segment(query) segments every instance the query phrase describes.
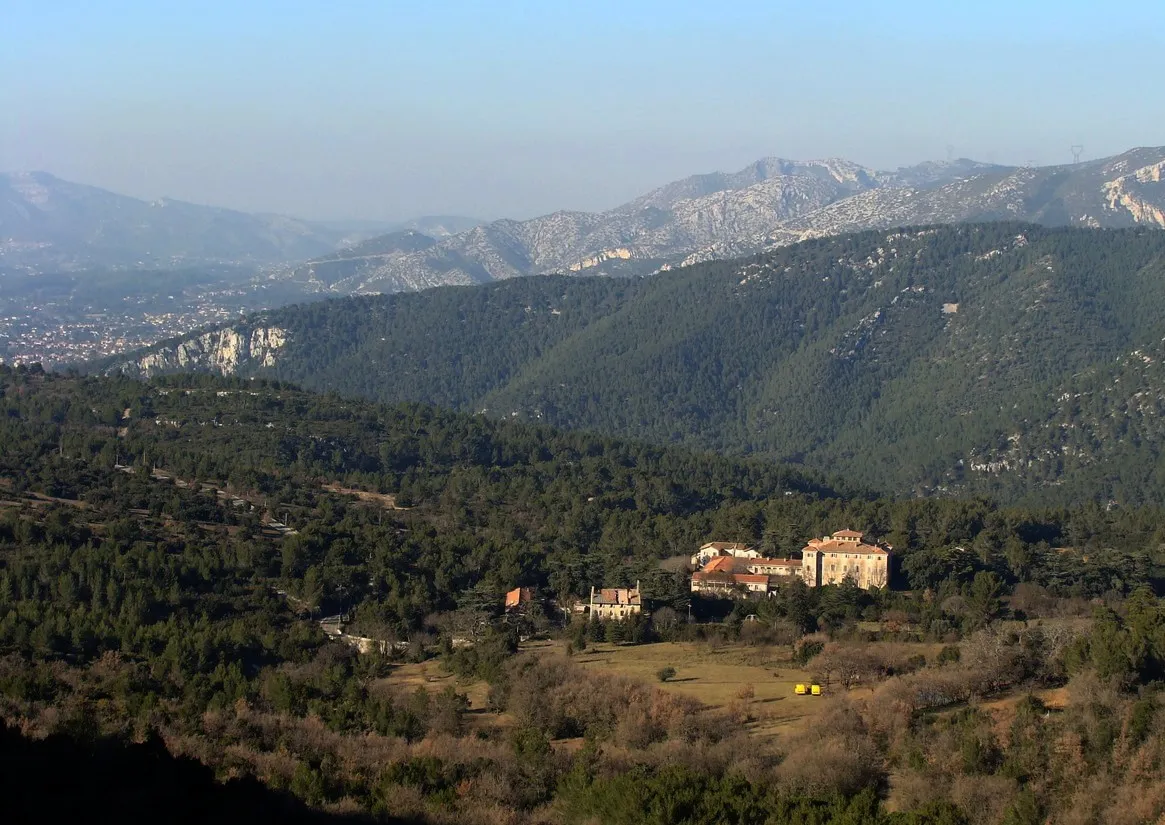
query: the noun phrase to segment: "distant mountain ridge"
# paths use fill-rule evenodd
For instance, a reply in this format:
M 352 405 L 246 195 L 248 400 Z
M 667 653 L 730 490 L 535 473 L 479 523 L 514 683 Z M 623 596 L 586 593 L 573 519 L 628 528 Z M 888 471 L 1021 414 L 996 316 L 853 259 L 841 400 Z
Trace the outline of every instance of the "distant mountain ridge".
M 434 286 L 479 284 L 523 275 L 569 272 L 584 274 L 644 273 L 682 263 L 734 257 L 812 238 L 882 227 L 991 220 L 1026 220 L 1051 225 L 1118 227 L 1137 225 L 1165 227 L 1165 148 L 1146 148 L 1087 163 L 1034 168 L 998 166 L 965 159 L 924 163 L 890 172 L 876 171 L 842 159 L 801 162 L 777 158 L 764 158 L 737 172 L 697 175 L 665 185 L 607 213 L 557 212 L 526 221 L 498 220 L 407 253 L 394 250 L 381 257 L 370 255 L 356 265 L 314 260 L 278 273 L 320 291 L 342 294 L 416 290 Z M 328 273 L 334 265 L 342 274 Z
M 194 263 L 228 263 L 266 265 L 326 256 L 339 249 L 350 249 L 368 238 L 388 232 L 420 232 L 438 239 L 477 227 L 482 221 L 459 216 L 425 216 L 395 223 L 357 221 L 311 222 L 276 214 L 254 214 L 162 198 L 154 201 L 140 200 L 95 187 L 65 181 L 46 172 L 0 173 L 0 266 L 73 269 L 96 267 L 157 268 L 185 266 Z
M 68 182 L 44 172 L 0 174 L 0 264 L 71 267 L 80 265 L 165 266 L 200 261 L 250 262 L 263 264 L 317 256 L 334 249 L 345 233 L 281 215 L 259 215 L 165 199 L 148 202 L 89 186 Z
M 393 227 L 393 232 L 411 231 L 418 232 L 436 238 L 442 238 L 468 231 L 487 222 L 476 218 L 452 215 L 426 215 L 400 222 Z
M 562 211 L 523 221 L 504 219 L 486 223 L 458 216 L 430 216 L 402 222 L 371 238 L 371 224 L 317 224 L 277 215 L 256 215 L 165 200 L 151 203 L 33 173 L 0 176 L 0 270 L 8 266 L 116 266 L 161 268 L 201 261 L 244 263 L 267 267 L 262 280 L 287 280 L 297 288 L 328 294 L 380 293 L 483 283 L 524 275 L 566 272 L 595 275 L 643 274 L 685 263 L 735 257 L 812 238 L 891 226 L 995 220 L 1026 220 L 1044 224 L 1100 227 L 1165 226 L 1165 148 L 1140 148 L 1109 158 L 1066 166 L 1006 167 L 966 160 L 923 163 L 889 172 L 870 169 L 843 159 L 809 161 L 763 158 L 736 172 L 695 175 L 658 188 L 606 213 Z
M 1145 227 L 1103 230 L 997 223 L 882 230 L 812 240 L 737 260 L 708 262 L 643 279 L 532 277 L 479 286 L 327 301 L 270 311 L 233 325 L 101 362 L 90 369 L 145 375 L 184 370 L 267 377 L 389 402 L 420 401 L 473 412 L 794 462 L 877 489 L 901 493 L 984 493 L 1051 502 L 1091 500 L 1165 500 L 1165 234 Z

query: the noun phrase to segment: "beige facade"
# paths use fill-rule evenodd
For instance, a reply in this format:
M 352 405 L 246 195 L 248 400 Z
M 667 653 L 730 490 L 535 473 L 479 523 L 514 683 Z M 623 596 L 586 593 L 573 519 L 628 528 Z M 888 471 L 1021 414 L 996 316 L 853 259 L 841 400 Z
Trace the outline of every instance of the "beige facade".
M 863 589 L 886 587 L 889 581 L 891 546 L 882 544 L 865 542 L 862 533 L 850 530 L 843 530 L 823 538 L 810 540 L 802 551 L 802 574 L 805 582 L 811 586 L 838 584 L 848 578 Z

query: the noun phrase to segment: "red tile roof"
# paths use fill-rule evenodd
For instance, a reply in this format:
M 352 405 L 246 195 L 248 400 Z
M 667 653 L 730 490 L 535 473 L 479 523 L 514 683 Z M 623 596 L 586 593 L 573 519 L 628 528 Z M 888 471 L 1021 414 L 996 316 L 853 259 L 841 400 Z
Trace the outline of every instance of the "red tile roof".
M 595 592 L 592 598 L 592 604 L 621 605 L 639 605 L 641 601 L 640 594 L 637 589 L 617 588 L 604 588 Z
M 524 603 L 528 603 L 533 601 L 533 589 L 520 587 L 507 592 L 505 596 L 505 609 L 510 609 L 515 608 Z
M 860 532 L 847 529 L 835 532 L 832 536 L 810 539 L 802 552 L 837 553 L 846 553 L 862 555 L 887 555 L 892 548 L 888 545 L 861 541 L 864 535 Z M 857 543 L 851 540 L 857 538 Z
M 734 582 L 741 584 L 769 584 L 769 576 L 758 574 L 738 573 L 733 575 Z
M 805 547 L 805 551 L 815 551 L 828 554 L 834 553 L 864 555 L 869 554 L 876 554 L 887 555 L 888 551 L 884 548 L 879 546 L 861 543 L 834 541 L 829 541 Z
M 704 568 L 704 572 L 733 572 L 741 560 L 731 556 L 716 557 L 708 561 Z

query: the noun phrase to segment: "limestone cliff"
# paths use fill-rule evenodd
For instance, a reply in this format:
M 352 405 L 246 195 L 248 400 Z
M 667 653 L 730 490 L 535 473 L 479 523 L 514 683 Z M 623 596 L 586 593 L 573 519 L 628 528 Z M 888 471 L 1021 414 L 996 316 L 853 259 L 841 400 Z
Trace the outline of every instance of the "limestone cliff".
M 278 354 L 290 340 L 287 332 L 280 327 L 239 325 L 210 331 L 175 342 L 161 344 L 134 359 L 120 362 L 107 371 L 146 377 L 169 372 L 188 371 L 203 371 L 232 376 L 247 368 L 274 367 Z
M 1165 160 L 1141 168 L 1105 183 L 1103 187 L 1107 209 L 1114 211 L 1126 210 L 1134 221 L 1140 224 L 1148 224 L 1165 228 L 1165 209 L 1151 202 L 1146 191 L 1146 185 L 1162 183 L 1162 178 L 1165 173 Z
M 597 266 L 609 260 L 617 259 L 624 260 L 629 260 L 632 256 L 631 250 L 624 248 L 616 248 L 603 251 L 594 256 L 589 257 L 569 267 L 569 271 L 573 272 L 577 272 Z

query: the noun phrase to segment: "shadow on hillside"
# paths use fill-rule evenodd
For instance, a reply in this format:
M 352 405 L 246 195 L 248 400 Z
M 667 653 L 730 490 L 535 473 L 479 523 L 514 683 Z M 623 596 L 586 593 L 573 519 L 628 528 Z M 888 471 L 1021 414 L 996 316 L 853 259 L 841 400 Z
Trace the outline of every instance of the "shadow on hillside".
M 374 820 L 364 817 L 331 815 L 312 809 L 289 794 L 270 789 L 254 779 L 236 779 L 224 783 L 216 782 L 211 769 L 191 759 L 172 757 L 158 737 L 139 745 L 106 738 L 89 744 L 60 734 L 41 740 L 26 739 L 19 731 L 0 721 L 0 784 L 3 788 L 0 819 L 6 823 L 111 821 L 123 825 L 170 823 L 287 823 L 321 825 L 363 825 Z M 390 820 L 398 825 L 406 825 L 402 820 Z

